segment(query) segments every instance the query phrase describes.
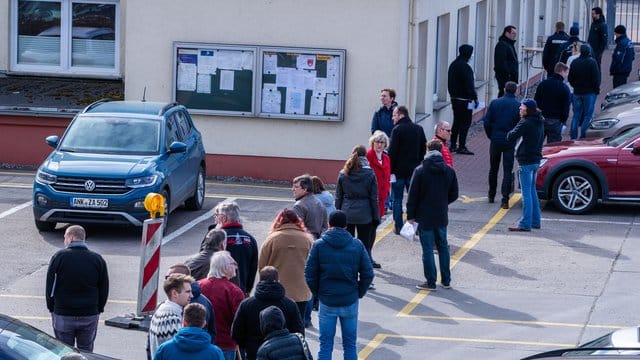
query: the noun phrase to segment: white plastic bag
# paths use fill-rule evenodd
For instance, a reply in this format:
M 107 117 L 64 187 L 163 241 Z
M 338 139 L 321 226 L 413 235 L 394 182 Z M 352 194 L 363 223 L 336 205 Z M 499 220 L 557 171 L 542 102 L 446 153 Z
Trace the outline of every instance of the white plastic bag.
M 404 238 L 409 241 L 413 241 L 418 227 L 418 223 L 414 222 L 413 224 L 409 222 L 405 222 L 403 226 L 400 231 L 400 235 Z

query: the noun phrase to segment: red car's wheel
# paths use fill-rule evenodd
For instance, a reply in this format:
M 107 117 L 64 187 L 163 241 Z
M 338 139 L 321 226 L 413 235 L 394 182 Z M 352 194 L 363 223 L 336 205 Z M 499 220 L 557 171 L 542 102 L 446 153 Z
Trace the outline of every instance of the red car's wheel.
M 594 178 L 586 172 L 579 170 L 570 170 L 560 175 L 554 183 L 553 190 L 553 200 L 555 205 L 563 212 L 571 214 L 582 214 L 587 212 L 593 208 L 597 203 L 598 197 L 598 184 Z

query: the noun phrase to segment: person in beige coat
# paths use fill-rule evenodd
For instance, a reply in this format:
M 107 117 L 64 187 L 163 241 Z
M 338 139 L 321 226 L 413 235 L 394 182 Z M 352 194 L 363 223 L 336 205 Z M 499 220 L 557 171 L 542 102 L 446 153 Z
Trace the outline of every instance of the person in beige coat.
M 313 242 L 313 238 L 298 215 L 292 210 L 286 208 L 279 212 L 274 221 L 270 233 L 260 249 L 258 264 L 260 269 L 266 266 L 273 266 L 278 269 L 280 282 L 285 290 L 285 296 L 296 302 L 301 314 L 305 314 L 306 303 L 311 299 L 311 294 L 304 277 L 305 264 Z

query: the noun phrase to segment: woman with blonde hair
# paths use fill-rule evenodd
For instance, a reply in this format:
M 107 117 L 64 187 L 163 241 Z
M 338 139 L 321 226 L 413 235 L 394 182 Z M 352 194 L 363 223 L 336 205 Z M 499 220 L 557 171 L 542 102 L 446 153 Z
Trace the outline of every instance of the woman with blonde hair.
M 373 245 L 373 238 L 371 234 L 380 223 L 380 212 L 378 202 L 378 186 L 375 173 L 371 168 L 366 157 L 366 148 L 362 145 L 358 145 L 353 148 L 351 155 L 340 172 L 337 183 L 336 192 L 336 208 L 343 211 L 347 217 L 347 230 L 354 236 L 361 240 L 366 249 L 374 268 L 380 268 L 381 266 L 371 258 L 371 252 Z
M 390 178 L 391 170 L 390 159 L 384 151 L 388 147 L 389 140 L 387 135 L 383 132 L 377 129 L 369 139 L 369 143 L 370 147 L 366 154 L 366 157 L 370 165 L 376 176 L 378 191 L 378 202 L 380 217 L 384 216 L 385 204 L 390 191 Z

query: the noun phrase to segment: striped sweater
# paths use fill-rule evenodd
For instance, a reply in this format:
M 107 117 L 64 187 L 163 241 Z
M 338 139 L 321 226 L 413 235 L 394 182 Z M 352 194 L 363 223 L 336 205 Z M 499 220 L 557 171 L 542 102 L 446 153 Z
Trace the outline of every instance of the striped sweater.
M 182 327 L 182 316 L 183 310 L 181 306 L 169 300 L 165 300 L 155 311 L 151 319 L 149 330 L 149 338 L 150 354 L 153 356 L 160 345 L 165 342 L 171 340 L 174 336 Z

